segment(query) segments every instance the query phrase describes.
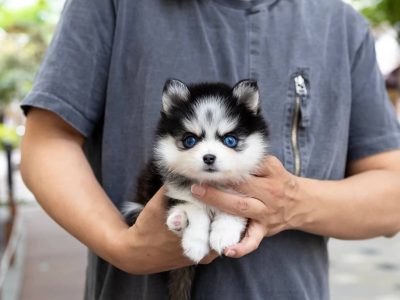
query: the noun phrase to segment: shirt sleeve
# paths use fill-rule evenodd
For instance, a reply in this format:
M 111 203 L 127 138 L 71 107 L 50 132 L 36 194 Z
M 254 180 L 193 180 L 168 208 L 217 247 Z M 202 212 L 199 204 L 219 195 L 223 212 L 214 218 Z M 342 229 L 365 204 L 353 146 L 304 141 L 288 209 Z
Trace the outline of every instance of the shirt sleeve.
M 352 69 L 352 100 L 349 139 L 348 160 L 351 161 L 359 159 L 382 152 L 400 148 L 400 128 L 395 111 L 388 98 L 383 78 L 376 61 L 375 45 L 374 39 L 369 31 L 366 35 L 353 60 Z
M 85 136 L 89 136 L 104 112 L 104 105 L 112 47 L 115 19 L 115 12 L 112 0 L 67 0 L 59 24 L 36 77 L 32 90 L 22 102 L 21 107 L 26 115 L 31 107 L 41 108 L 54 112 Z

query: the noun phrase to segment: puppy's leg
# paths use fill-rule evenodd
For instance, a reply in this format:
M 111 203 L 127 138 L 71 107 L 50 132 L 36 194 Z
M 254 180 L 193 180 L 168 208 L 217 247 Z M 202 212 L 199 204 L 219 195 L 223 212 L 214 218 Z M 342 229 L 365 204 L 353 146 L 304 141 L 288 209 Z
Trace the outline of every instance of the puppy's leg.
M 209 253 L 209 237 L 210 219 L 207 213 L 205 205 L 198 205 L 191 203 L 187 203 L 183 205 L 187 216 L 188 221 L 187 226 L 183 231 L 182 236 L 182 247 L 185 255 L 189 258 L 194 262 L 197 263 L 204 257 Z
M 210 244 L 211 248 L 221 255 L 226 247 L 228 247 L 238 243 L 240 241 L 242 233 L 244 232 L 247 223 L 247 219 L 241 217 L 230 215 L 220 211 L 216 211 L 215 216 L 211 224 L 210 240 Z

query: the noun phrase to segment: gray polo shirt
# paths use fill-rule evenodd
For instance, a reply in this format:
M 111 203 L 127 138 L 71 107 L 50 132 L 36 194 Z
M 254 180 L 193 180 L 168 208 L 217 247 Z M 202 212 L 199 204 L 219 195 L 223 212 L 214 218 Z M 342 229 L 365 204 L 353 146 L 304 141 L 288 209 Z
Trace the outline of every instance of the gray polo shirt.
M 54 38 L 37 77 L 33 90 L 23 102 L 24 110 L 31 106 L 45 108 L 58 114 L 86 137 L 85 149 L 96 176 L 117 207 L 134 193 L 138 171 L 152 151 L 153 134 L 161 105 L 161 90 L 166 79 L 172 77 L 188 82 L 220 81 L 232 84 L 243 78 L 257 78 L 262 96 L 262 110 L 271 128 L 270 153 L 278 157 L 289 171 L 295 172 L 298 158 L 300 175 L 312 178 L 337 180 L 344 177 L 348 162 L 381 152 L 400 147 L 399 126 L 385 93 L 384 84 L 375 61 L 374 44 L 366 22 L 348 6 L 337 0 L 267 0 L 250 1 L 228 0 L 68 0 Z M 224 299 L 329 299 L 327 238 L 299 231 L 286 231 L 264 240 L 258 250 L 240 259 L 218 258 L 211 264 L 198 267 L 193 288 L 193 299 L 219 300 Z M 85 299 L 167 299 L 167 273 L 144 276 L 132 276 L 117 269 L 89 252 Z M 294 80 L 300 75 L 304 81 L 306 93 L 297 92 Z

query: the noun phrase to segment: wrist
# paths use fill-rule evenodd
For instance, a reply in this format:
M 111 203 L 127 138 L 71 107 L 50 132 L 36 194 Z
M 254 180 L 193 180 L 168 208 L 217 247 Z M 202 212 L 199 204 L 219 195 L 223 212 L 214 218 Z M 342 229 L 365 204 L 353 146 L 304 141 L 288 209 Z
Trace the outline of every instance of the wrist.
M 290 225 L 290 229 L 294 229 L 308 232 L 312 232 L 315 227 L 320 221 L 323 217 L 322 218 L 323 213 L 322 211 L 323 207 L 315 193 L 316 188 L 315 184 L 316 180 L 300 177 L 295 177 L 295 186 L 292 193 L 291 198 L 295 205 L 295 210 L 294 215 L 297 217 L 294 217 Z
M 125 228 L 121 228 L 115 231 L 110 233 L 106 239 L 106 255 L 105 259 L 111 264 L 119 269 L 129 273 L 136 273 L 136 271 L 132 269 L 132 266 L 135 266 L 135 255 L 138 251 L 135 251 L 136 232 L 134 226 L 130 227 L 126 226 Z
M 158 257 L 152 257 L 152 248 L 149 246 L 151 243 L 148 238 L 141 233 L 139 228 L 135 225 L 122 230 L 117 234 L 115 236 L 109 244 L 109 248 L 110 258 L 109 262 L 114 266 L 123 271 L 135 275 L 144 275 L 158 272 Z

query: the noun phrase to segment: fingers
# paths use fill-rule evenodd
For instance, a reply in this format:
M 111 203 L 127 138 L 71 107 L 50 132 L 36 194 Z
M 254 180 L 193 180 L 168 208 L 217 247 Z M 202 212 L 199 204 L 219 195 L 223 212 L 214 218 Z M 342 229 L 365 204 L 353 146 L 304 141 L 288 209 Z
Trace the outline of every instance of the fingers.
M 277 178 L 281 178 L 281 175 L 284 174 L 285 170 L 281 162 L 274 156 L 269 155 L 265 157 L 261 165 L 257 171 L 247 180 L 241 183 L 234 186 L 235 190 L 243 194 L 256 198 L 265 202 L 267 200 L 271 198 L 271 191 L 279 192 L 280 191 L 276 185 Z
M 270 198 L 269 187 L 269 182 L 262 177 L 253 177 L 250 177 L 247 181 L 234 185 L 233 188 L 236 191 L 241 194 L 249 196 L 265 202 L 265 198 L 266 199 Z
M 206 186 L 193 185 L 191 190 L 192 190 L 193 195 L 200 199 L 203 202 L 207 204 L 215 207 L 227 213 L 247 218 L 254 219 L 259 219 L 263 217 L 266 213 L 266 206 L 260 201 L 256 199 L 250 197 L 246 197 L 241 195 L 232 194 L 221 191 L 212 187 Z
M 235 258 L 239 258 L 252 252 L 256 250 L 261 242 L 265 235 L 265 229 L 263 225 L 255 221 L 251 221 L 248 227 L 245 235 L 243 239 L 237 244 L 233 246 L 229 247 L 225 249 L 224 254 L 229 257 Z

